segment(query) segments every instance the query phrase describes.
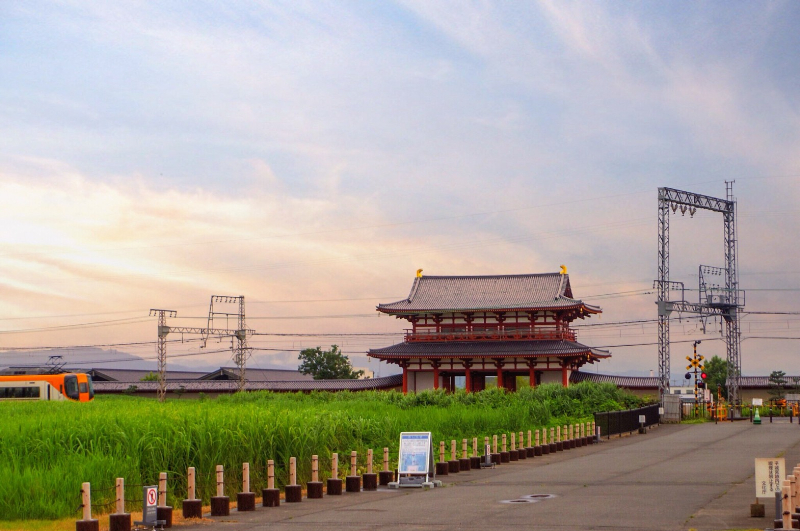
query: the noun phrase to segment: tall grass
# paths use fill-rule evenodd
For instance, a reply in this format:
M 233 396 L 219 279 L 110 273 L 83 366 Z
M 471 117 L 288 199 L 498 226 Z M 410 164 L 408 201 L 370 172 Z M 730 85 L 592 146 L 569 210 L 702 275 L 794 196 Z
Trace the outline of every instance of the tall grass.
M 228 395 L 213 399 L 156 401 L 144 398 L 99 396 L 92 403 L 34 402 L 0 404 L 0 520 L 55 518 L 77 515 L 81 482 L 91 481 L 95 512 L 113 508 L 115 477 L 125 477 L 127 499 L 141 498 L 140 485 L 156 484 L 159 472 L 168 472 L 168 503 L 177 507 L 186 495 L 186 469 L 193 465 L 198 471 L 198 495 L 207 501 L 215 491 L 214 466 L 225 465 L 227 493 L 232 496 L 241 489 L 241 463 L 250 462 L 252 489 L 257 492 L 265 486 L 267 460 L 276 460 L 276 483 L 286 484 L 290 456 L 298 459 L 298 477 L 305 481 L 310 475 L 310 455 L 319 454 L 322 479 L 329 475 L 331 452 L 347 455 L 353 450 L 364 456 L 369 447 L 376 451 L 376 466 L 383 447 L 390 447 L 390 457 L 395 460 L 400 431 L 431 431 L 435 441 L 487 436 L 589 420 L 593 412 L 638 407 L 638 399 L 609 384 L 582 383 L 565 389 L 555 384 L 510 393 L 495 389 L 476 393 L 429 391 L 406 395 L 394 392 L 280 394 L 265 392 Z

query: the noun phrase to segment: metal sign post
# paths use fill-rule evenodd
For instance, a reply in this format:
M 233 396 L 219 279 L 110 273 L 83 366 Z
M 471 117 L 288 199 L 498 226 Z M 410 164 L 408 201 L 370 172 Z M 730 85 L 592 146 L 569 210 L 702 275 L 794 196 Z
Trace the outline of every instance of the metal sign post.
M 143 510 L 142 521 L 137 521 L 133 523 L 137 526 L 141 526 L 153 528 L 162 527 L 166 524 L 166 520 L 158 520 L 157 516 L 158 494 L 158 486 L 143 486 Z

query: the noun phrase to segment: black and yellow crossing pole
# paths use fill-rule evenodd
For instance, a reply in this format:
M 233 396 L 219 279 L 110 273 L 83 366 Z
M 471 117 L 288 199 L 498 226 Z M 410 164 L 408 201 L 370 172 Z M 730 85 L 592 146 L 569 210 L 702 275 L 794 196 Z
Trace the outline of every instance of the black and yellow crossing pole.
M 697 345 L 702 341 L 694 341 L 693 348 L 693 357 L 685 356 L 689 363 L 687 366 L 687 371 L 685 378 L 690 380 L 693 371 L 694 381 L 695 413 L 696 416 L 699 412 L 698 389 L 705 389 L 705 383 L 704 381 L 706 376 L 704 372 L 704 366 L 701 362 L 705 359 L 702 355 L 698 355 L 697 350 Z

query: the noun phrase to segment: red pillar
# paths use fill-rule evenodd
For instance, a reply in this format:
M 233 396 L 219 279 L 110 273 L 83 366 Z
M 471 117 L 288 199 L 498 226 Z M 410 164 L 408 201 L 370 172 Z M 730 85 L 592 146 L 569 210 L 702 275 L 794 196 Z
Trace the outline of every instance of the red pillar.
M 498 364 L 497 367 L 497 385 L 498 389 L 504 387 L 503 381 L 502 364 Z
M 434 389 L 439 389 L 439 365 L 434 363 L 433 368 Z
M 529 384 L 531 388 L 535 388 L 536 384 L 535 379 L 535 372 L 533 364 L 532 364 L 530 365 L 529 366 Z
M 566 365 L 562 366 L 562 386 L 564 387 L 568 387 L 568 368 Z
M 471 369 L 468 365 L 465 368 L 465 388 L 466 392 L 472 392 L 472 380 Z
M 407 366 L 403 364 L 402 369 L 403 367 L 402 391 L 404 395 L 407 394 L 408 390 L 408 373 Z

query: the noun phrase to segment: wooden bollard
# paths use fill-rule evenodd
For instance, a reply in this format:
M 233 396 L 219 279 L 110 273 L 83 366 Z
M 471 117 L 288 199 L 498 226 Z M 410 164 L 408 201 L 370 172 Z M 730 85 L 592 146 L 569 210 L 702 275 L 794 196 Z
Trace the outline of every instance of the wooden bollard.
M 331 461 L 331 477 L 327 481 L 327 490 L 326 488 L 327 495 L 342 495 L 342 480 L 338 476 L 339 473 L 338 468 L 338 453 L 333 453 Z
M 791 502 L 791 484 L 790 480 L 786 479 L 782 483 L 781 491 L 782 501 L 781 507 L 782 511 L 781 520 L 782 518 L 783 529 L 792 529 L 792 520 L 791 515 L 792 511 Z
M 556 451 L 559 452 L 564 450 L 564 449 L 561 432 L 561 426 L 557 426 L 556 429 L 555 433 L 555 437 Z
M 456 451 L 456 444 L 457 444 L 455 440 L 451 440 L 450 456 L 450 460 L 448 462 L 448 472 L 451 474 L 459 473 L 460 469 L 460 463 L 457 458 Z
M 173 509 L 171 506 L 167 506 L 167 473 L 162 471 L 159 475 L 158 492 L 158 504 L 156 510 L 157 516 L 157 520 L 162 520 L 165 522 L 163 526 L 165 528 L 171 528 L 173 520 Z
M 448 475 L 449 471 L 449 464 L 445 460 L 445 442 L 440 440 L 439 451 L 439 461 L 435 465 L 435 474 L 441 476 Z
M 531 458 L 535 457 L 535 447 L 533 443 L 533 439 L 532 430 L 528 430 L 527 435 L 527 448 L 526 446 L 527 454 L 527 458 Z
M 467 448 L 468 442 L 466 438 L 462 440 L 462 449 L 461 458 L 458 460 L 459 464 L 459 471 L 469 471 L 471 468 L 471 462 L 468 456 Z
M 280 490 L 275 487 L 275 469 L 274 460 L 268 460 L 267 465 L 267 488 L 262 489 L 262 507 L 278 507 L 280 504 Z
M 537 430 L 535 433 L 535 444 L 533 448 L 534 450 L 534 456 L 538 457 L 543 455 L 543 447 L 540 443 L 540 432 Z
M 307 497 L 310 499 L 319 499 L 323 497 L 323 484 L 319 479 L 319 460 L 318 455 L 312 455 L 311 466 L 311 480 L 307 484 Z
M 574 425 L 570 424 L 569 427 L 569 431 L 568 438 L 570 450 L 576 448 L 576 444 L 574 436 Z
M 243 463 L 242 468 L 242 491 L 237 494 L 237 511 L 241 512 L 250 511 L 254 511 L 256 506 L 256 494 L 250 491 L 250 470 L 249 463 Z
M 196 499 L 196 472 L 194 467 L 189 467 L 187 472 L 187 499 L 183 500 L 182 509 L 183 518 L 202 518 L 202 500 Z
M 510 461 L 519 461 L 519 454 L 516 447 L 516 433 L 512 431 L 510 439 L 510 448 L 508 452 Z
M 92 519 L 91 514 L 91 499 L 90 482 L 84 482 L 81 489 L 82 507 L 82 520 L 76 522 L 76 531 L 99 531 L 99 520 Z
M 285 493 L 285 501 L 288 503 L 298 503 L 302 501 L 302 486 L 297 483 L 296 457 L 290 457 L 289 466 L 289 483 L 284 487 Z
M 394 474 L 390 471 L 389 464 L 389 448 L 384 447 L 383 452 L 383 469 L 379 473 L 379 484 L 382 486 L 386 486 L 394 480 Z
M 564 444 L 565 450 L 574 448 L 574 447 L 572 443 L 571 438 L 569 427 L 568 425 L 564 425 L 563 430 L 563 434 Z
M 507 436 L 504 432 L 501 436 L 502 444 L 500 455 L 500 463 L 510 463 L 510 454 L 507 447 Z
M 223 465 L 216 465 L 216 496 L 211 498 L 211 516 L 229 516 L 230 512 L 230 502 L 229 497 L 224 495 L 224 472 Z
M 542 451 L 545 455 L 550 453 L 550 444 L 548 441 L 548 433 L 546 428 L 541 429 L 542 437 Z
M 527 459 L 527 450 L 524 444 L 523 432 L 521 430 L 518 435 L 518 446 L 517 450 L 518 454 L 518 459 Z
M 377 490 L 378 484 L 378 475 L 373 472 L 373 450 L 368 448 L 367 455 L 367 473 L 362 474 L 363 490 L 366 491 L 373 491 Z
M 130 531 L 132 526 L 131 514 L 125 512 L 124 483 L 124 478 L 116 478 L 116 494 L 115 513 L 110 515 L 109 516 L 109 531 Z
M 795 480 L 794 484 L 795 490 L 794 502 L 793 507 L 793 518 L 796 520 L 800 520 L 800 464 L 793 469 L 793 476 Z
M 361 492 L 361 478 L 357 474 L 357 452 L 352 450 L 351 454 L 351 458 L 350 475 L 345 478 L 345 486 L 346 492 L 352 493 Z
M 480 469 L 480 459 L 481 461 L 480 455 L 478 451 L 478 438 L 474 437 L 472 440 L 472 455 L 470 458 L 470 465 L 471 469 Z
M 500 452 L 498 450 L 498 439 L 497 435 L 493 435 L 492 438 L 492 456 L 491 454 L 492 463 L 496 464 L 500 464 L 501 460 Z
M 549 433 L 549 447 L 550 453 L 555 453 L 557 450 L 557 446 L 555 434 L 555 428 L 551 427 Z

